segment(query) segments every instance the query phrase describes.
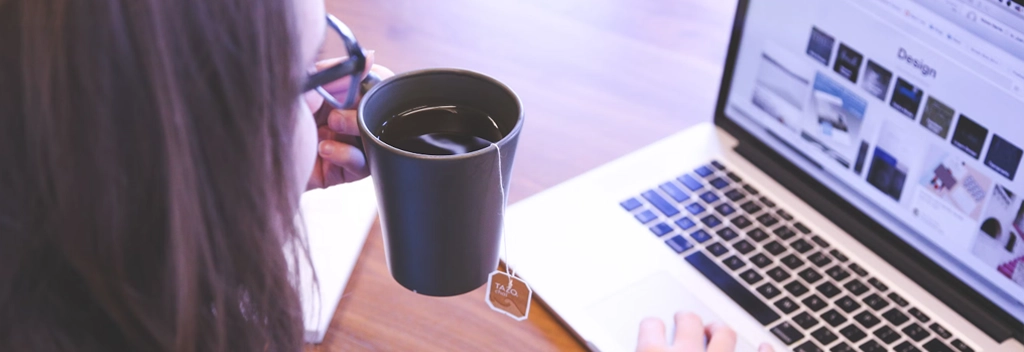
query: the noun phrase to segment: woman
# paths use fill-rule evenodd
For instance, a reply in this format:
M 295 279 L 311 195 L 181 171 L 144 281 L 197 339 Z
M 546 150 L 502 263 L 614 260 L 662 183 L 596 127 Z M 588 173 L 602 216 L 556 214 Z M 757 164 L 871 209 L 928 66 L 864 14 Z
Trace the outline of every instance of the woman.
M 356 135 L 354 111 L 327 109 L 309 81 L 322 40 L 329 34 L 322 0 L 0 0 L 0 323 L 0 351 L 84 350 L 89 351 L 170 350 L 292 351 L 302 349 L 301 309 L 289 272 L 304 245 L 294 221 L 301 191 L 366 177 L 368 172 L 361 151 L 346 142 Z M 336 97 L 347 97 L 351 76 L 325 86 Z M 373 68 L 381 76 L 391 75 L 385 68 Z
M 291 265 L 282 250 L 303 251 L 300 234 L 294 225 L 299 196 L 309 185 L 321 187 L 367 175 L 359 150 L 333 139 L 352 130 L 337 120 L 355 115 L 334 111 L 329 118 L 341 131 L 323 130 L 317 158 L 318 134 L 311 108 L 322 104 L 316 94 L 301 91 L 327 32 L 322 0 L 119 0 L 97 1 L 53 0 L 0 0 L 0 172 L 0 351 L 45 350 L 203 350 L 272 351 L 301 349 L 302 337 L 301 309 L 287 271 Z

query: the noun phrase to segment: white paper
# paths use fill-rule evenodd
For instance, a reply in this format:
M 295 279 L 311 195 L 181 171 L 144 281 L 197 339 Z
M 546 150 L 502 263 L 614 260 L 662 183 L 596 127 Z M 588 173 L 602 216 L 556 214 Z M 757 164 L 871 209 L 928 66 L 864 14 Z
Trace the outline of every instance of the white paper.
M 337 307 L 369 231 L 376 217 L 376 200 L 372 181 L 368 178 L 357 182 L 339 185 L 326 189 L 306 192 L 301 199 L 302 214 L 305 225 L 312 262 L 318 281 L 318 287 L 312 286 L 312 274 L 306 261 L 300 261 L 301 266 L 300 297 L 303 309 L 306 343 L 318 343 L 322 341 Z

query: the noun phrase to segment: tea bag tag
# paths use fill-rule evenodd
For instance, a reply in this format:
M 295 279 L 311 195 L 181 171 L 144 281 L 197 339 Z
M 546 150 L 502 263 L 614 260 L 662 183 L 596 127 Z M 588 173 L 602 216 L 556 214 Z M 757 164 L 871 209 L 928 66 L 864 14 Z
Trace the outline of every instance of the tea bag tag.
M 518 321 L 522 321 L 528 318 L 532 297 L 532 290 L 526 282 L 516 277 L 510 277 L 507 273 L 499 271 L 493 271 L 488 278 L 488 287 L 485 298 L 486 302 L 491 309 L 504 314 Z

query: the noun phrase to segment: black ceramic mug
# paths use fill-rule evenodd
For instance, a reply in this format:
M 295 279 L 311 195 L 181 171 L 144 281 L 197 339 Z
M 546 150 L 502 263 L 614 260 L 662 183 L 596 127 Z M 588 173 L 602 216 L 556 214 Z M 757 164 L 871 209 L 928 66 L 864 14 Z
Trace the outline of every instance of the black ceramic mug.
M 434 296 L 450 296 L 469 292 L 485 284 L 489 274 L 497 269 L 505 200 L 503 194 L 507 195 L 515 151 L 524 116 L 520 101 L 513 91 L 495 79 L 472 71 L 453 69 L 428 69 L 400 74 L 378 84 L 368 91 L 359 104 L 358 119 L 362 142 L 376 190 L 388 265 L 393 278 L 403 286 L 417 293 Z M 385 122 L 400 113 L 423 106 L 469 106 L 484 112 L 493 120 L 502 136 L 496 145 L 459 155 L 430 155 L 414 153 L 393 147 L 377 138 Z

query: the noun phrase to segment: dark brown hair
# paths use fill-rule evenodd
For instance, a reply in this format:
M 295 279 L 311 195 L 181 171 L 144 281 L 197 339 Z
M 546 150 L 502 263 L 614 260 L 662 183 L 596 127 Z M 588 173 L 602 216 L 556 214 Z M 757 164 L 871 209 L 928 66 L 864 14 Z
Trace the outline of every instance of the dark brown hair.
M 293 117 L 301 80 L 293 5 L 288 0 L 0 0 L 0 351 L 45 350 L 152 351 L 189 350 L 273 351 L 302 349 L 302 330 L 300 305 L 283 248 L 304 248 L 294 225 L 298 199 L 291 155 L 295 122 Z

